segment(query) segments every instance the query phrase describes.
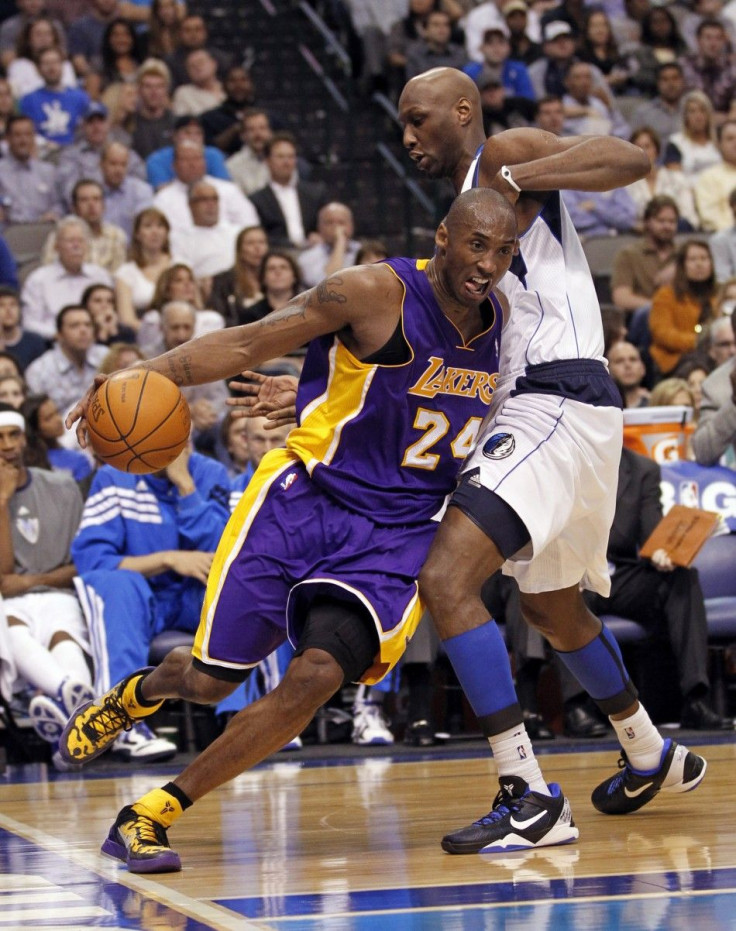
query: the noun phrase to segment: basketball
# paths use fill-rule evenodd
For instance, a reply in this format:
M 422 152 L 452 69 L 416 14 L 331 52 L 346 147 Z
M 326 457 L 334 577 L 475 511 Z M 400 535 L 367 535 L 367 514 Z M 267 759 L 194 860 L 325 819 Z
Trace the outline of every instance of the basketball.
M 189 408 L 179 389 L 172 381 L 156 372 L 136 368 L 119 372 L 107 379 L 93 395 L 88 409 L 87 420 L 90 444 L 100 460 L 124 472 L 142 474 L 159 471 L 174 461 L 184 448 L 189 438 L 191 424 Z

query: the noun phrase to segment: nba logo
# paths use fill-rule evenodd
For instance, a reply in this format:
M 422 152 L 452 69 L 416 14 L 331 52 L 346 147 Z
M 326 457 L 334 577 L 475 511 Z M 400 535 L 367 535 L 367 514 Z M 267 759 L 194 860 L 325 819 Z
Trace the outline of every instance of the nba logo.
M 699 504 L 698 485 L 696 481 L 683 481 L 679 483 L 679 503 L 684 506 L 694 508 L 698 508 Z

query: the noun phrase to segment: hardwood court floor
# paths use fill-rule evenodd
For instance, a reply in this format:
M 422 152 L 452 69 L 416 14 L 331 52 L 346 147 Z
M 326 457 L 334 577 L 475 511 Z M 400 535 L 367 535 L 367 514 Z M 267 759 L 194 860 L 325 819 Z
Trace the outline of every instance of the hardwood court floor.
M 277 929 L 281 931 L 402 931 L 408 929 L 549 931 L 619 929 L 736 930 L 736 790 L 734 786 L 736 735 L 714 736 L 710 745 L 686 741 L 706 755 L 710 768 L 698 791 L 680 796 L 661 795 L 637 814 L 619 818 L 600 816 L 589 803 L 590 789 L 616 770 L 617 750 L 610 741 L 543 755 L 542 764 L 548 780 L 561 782 L 572 804 L 581 839 L 575 845 L 502 855 L 450 857 L 440 850 L 441 834 L 474 820 L 489 808 L 495 780 L 483 740 L 420 753 L 344 747 L 335 755 L 281 754 L 201 801 L 173 828 L 170 839 L 185 863 L 182 873 L 139 878 L 99 853 L 99 846 L 118 809 L 180 769 L 183 758 L 175 766 L 138 768 L 100 761 L 79 775 L 51 774 L 43 764 L 11 768 L 0 780 L 0 929 L 90 928 L 175 929 Z

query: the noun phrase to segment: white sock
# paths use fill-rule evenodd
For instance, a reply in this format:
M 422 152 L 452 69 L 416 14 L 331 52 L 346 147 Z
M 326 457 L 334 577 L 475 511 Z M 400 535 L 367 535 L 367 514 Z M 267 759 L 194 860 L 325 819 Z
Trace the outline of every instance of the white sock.
M 49 652 L 53 658 L 69 678 L 76 682 L 91 685 L 91 676 L 84 652 L 76 640 L 66 639 L 57 643 Z
M 618 720 L 609 719 L 616 732 L 620 742 L 633 768 L 640 771 L 649 771 L 659 768 L 664 742 L 643 706 L 639 704 L 637 711 L 626 719 Z
M 52 656 L 49 651 L 33 638 L 27 625 L 8 625 L 8 637 L 13 658 L 18 674 L 32 686 L 55 699 L 59 688 L 67 673 Z
M 521 725 L 507 730 L 488 739 L 498 770 L 499 777 L 508 776 L 516 776 L 522 778 L 529 786 L 532 791 L 549 796 L 550 792 L 537 761 L 525 727 L 522 723 Z

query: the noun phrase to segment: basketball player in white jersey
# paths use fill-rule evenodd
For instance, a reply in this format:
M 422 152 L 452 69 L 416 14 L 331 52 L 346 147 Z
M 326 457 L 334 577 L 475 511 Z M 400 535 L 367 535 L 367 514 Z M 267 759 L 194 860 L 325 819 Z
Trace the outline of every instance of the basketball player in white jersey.
M 601 191 L 625 185 L 645 175 L 651 167 L 640 149 L 613 137 L 560 137 L 535 129 L 511 130 L 485 140 L 479 92 L 470 78 L 455 69 L 435 68 L 407 83 L 398 102 L 404 144 L 419 170 L 434 178 L 449 177 L 458 193 L 476 185 L 495 188 L 515 203 L 521 249 L 500 287 L 510 300 L 511 312 L 502 334 L 500 377 L 489 412 L 443 518 L 420 579 L 422 594 L 460 681 L 486 735 L 498 767 L 500 790 L 488 815 L 443 839 L 442 848 L 451 853 L 474 853 L 568 843 L 579 836 L 560 786 L 547 784 L 536 761 L 515 694 L 506 648 L 480 597 L 482 583 L 500 567 L 519 581 L 524 619 L 541 632 L 612 723 L 623 746 L 621 769 L 593 791 L 592 802 L 601 813 L 624 814 L 642 807 L 660 791 L 683 792 L 695 788 L 705 773 L 706 761 L 670 739 L 663 740 L 639 702 L 613 636 L 584 605 L 581 587 L 607 594 L 610 584 L 605 553 L 614 512 L 622 435 L 621 400 L 604 363 L 600 308 L 582 247 L 558 191 L 562 189 Z

